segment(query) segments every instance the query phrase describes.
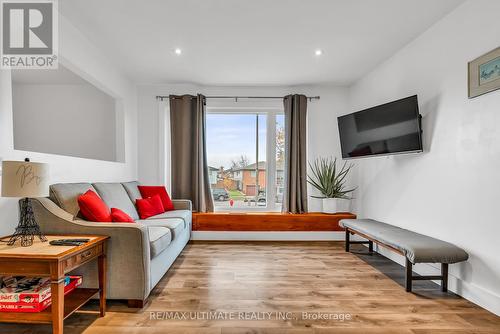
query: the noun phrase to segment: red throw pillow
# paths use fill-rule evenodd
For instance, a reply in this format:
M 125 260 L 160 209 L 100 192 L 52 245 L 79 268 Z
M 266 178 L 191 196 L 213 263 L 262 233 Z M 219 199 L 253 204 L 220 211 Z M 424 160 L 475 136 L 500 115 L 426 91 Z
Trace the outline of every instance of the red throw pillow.
M 147 198 L 151 197 L 155 195 L 159 195 L 160 197 L 165 211 L 169 211 L 174 210 L 174 206 L 172 201 L 169 196 L 164 186 L 138 186 L 140 192 L 143 198 Z
M 111 208 L 111 213 L 112 221 L 115 222 L 122 222 L 133 223 L 135 222 L 128 214 L 117 208 Z
M 87 192 L 79 196 L 77 200 L 79 205 L 80 211 L 84 218 L 90 221 L 97 222 L 111 222 L 112 220 L 110 210 L 101 198 L 92 190 L 88 190 Z
M 154 216 L 165 212 L 161 199 L 159 195 L 155 195 L 149 198 L 141 199 L 137 199 L 136 204 L 140 218 L 142 219 L 146 219 L 152 216 Z

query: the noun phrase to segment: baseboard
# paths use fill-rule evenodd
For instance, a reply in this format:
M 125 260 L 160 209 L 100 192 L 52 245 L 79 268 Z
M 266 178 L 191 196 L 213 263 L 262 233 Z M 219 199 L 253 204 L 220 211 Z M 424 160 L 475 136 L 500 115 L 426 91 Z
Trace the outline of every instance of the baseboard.
M 459 278 L 449 273 L 448 288 L 451 291 L 499 316 L 500 316 L 500 296 L 479 286 L 466 282 Z M 440 275 L 440 269 L 439 264 L 417 264 L 413 266 L 413 271 L 420 275 Z M 403 266 L 405 265 L 405 261 L 404 257 L 393 252 L 385 249 L 374 244 L 374 250 L 385 257 Z M 440 281 L 433 281 L 437 284 L 440 285 Z
M 345 236 L 344 232 L 329 231 L 321 232 L 292 232 L 288 231 L 278 232 L 260 232 L 216 231 L 193 231 L 191 237 L 192 240 L 228 240 L 251 241 L 335 241 L 344 240 Z

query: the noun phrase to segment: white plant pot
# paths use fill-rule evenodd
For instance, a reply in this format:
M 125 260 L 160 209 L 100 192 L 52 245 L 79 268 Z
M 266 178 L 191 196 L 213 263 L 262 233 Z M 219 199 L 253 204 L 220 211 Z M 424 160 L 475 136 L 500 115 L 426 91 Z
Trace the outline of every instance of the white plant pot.
M 323 210 L 321 211 L 324 213 L 328 213 L 330 214 L 342 212 L 350 212 L 350 205 L 351 201 L 350 199 L 330 198 L 323 198 L 322 201 Z

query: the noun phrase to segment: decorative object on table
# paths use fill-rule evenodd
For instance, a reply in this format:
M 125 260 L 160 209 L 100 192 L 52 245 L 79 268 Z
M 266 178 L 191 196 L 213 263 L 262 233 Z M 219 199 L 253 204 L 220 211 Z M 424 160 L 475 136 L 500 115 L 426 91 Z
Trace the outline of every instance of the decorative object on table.
M 500 47 L 483 55 L 468 63 L 468 92 L 469 98 L 473 98 L 495 90 L 500 89 Z
M 8 241 L 8 245 L 13 245 L 18 239 L 22 246 L 29 246 L 33 244 L 33 240 L 35 236 L 39 237 L 41 241 L 47 241 L 41 232 L 40 228 L 35 219 L 30 198 L 48 196 L 48 165 L 43 163 L 35 163 L 26 158 L 25 161 L 2 161 L 2 180 L 1 197 L 19 197 L 23 198 L 20 203 L 20 216 L 19 223 L 14 233 Z
M 311 172 L 308 176 L 308 182 L 321 193 L 321 196 L 312 196 L 312 197 L 322 199 L 323 208 L 323 212 L 326 213 L 349 212 L 351 198 L 347 195 L 353 192 L 356 188 L 346 189 L 346 178 L 353 165 L 346 162 L 340 167 L 337 166 L 337 159 L 319 157 L 314 162 L 309 164 Z

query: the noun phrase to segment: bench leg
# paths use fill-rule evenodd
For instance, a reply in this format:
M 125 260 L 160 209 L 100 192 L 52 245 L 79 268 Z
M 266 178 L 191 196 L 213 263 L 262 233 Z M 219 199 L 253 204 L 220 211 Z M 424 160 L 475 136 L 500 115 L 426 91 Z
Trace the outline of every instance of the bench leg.
M 369 244 L 369 252 L 371 256 L 373 252 L 373 241 L 370 240 L 368 246 Z
M 406 276 L 405 274 L 406 282 L 405 286 L 406 288 L 406 292 L 411 292 L 412 290 L 412 263 L 408 260 L 410 259 L 406 258 Z
M 345 251 L 348 252 L 350 251 L 350 234 L 349 229 L 346 228 L 345 233 L 346 231 L 345 238 Z
M 441 277 L 442 275 L 441 284 L 441 288 L 442 292 L 447 292 L 448 288 L 448 264 L 446 263 L 442 263 L 441 266 Z

